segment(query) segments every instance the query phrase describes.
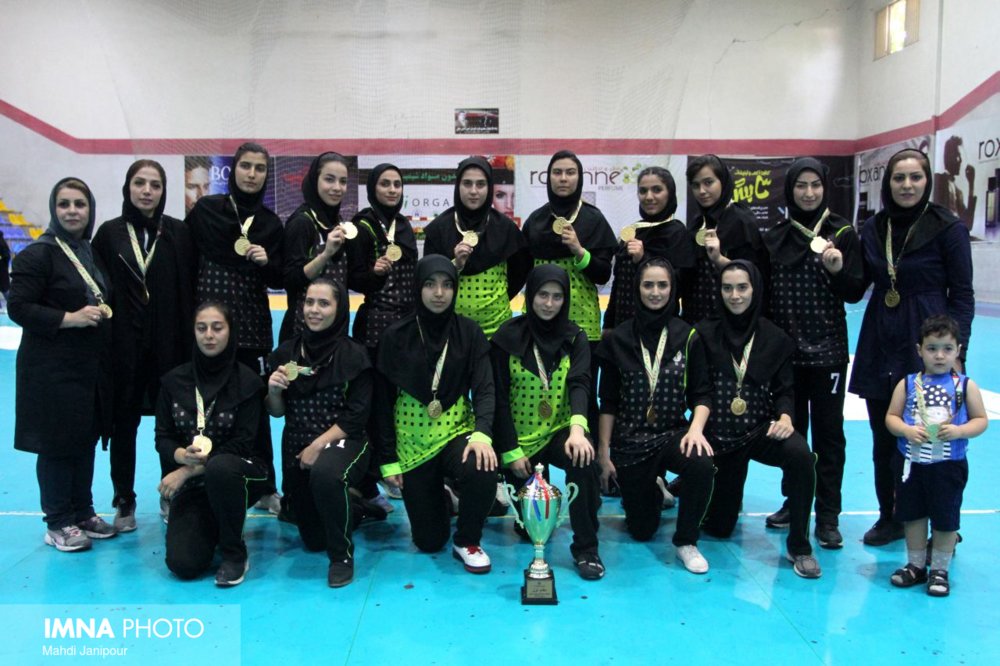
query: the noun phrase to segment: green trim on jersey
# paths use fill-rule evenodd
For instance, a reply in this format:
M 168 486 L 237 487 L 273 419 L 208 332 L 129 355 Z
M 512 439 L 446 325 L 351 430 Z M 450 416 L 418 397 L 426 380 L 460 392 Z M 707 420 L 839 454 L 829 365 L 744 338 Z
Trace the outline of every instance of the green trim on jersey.
M 601 314 L 597 287 L 582 272 L 574 256 L 559 259 L 551 260 L 535 259 L 534 266 L 549 264 L 560 266 L 567 272 L 570 283 L 570 302 L 569 319 L 578 325 L 586 333 L 588 340 L 596 342 L 601 340 Z M 525 308 L 530 307 L 526 300 Z
M 456 298 L 455 311 L 459 314 L 470 318 L 480 325 L 485 335 L 490 338 L 503 323 L 513 317 L 508 296 L 507 263 L 502 262 L 476 275 L 459 275 L 459 287 Z

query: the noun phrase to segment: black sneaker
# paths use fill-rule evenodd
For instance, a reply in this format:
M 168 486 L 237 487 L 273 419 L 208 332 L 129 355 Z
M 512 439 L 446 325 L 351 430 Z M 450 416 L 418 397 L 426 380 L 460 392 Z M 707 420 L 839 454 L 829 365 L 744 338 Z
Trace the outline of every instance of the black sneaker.
M 884 520 L 880 518 L 863 536 L 863 544 L 873 546 L 882 546 L 904 538 L 904 533 L 902 524 L 891 520 Z
M 779 510 L 767 516 L 765 520 L 765 524 L 767 528 L 776 529 L 787 529 L 790 524 L 790 513 L 787 506 L 782 506 Z
M 843 545 L 843 538 L 837 526 L 830 524 L 817 524 L 815 531 L 816 538 L 819 542 L 820 546 L 826 549 L 840 549 Z
M 217 571 L 215 578 L 215 585 L 222 587 L 237 586 L 244 581 L 245 575 L 249 568 L 249 562 L 247 558 L 241 561 L 228 561 L 224 560 Z
M 575 557 L 575 564 L 580 576 L 585 580 L 598 580 L 604 577 L 605 572 L 605 568 L 601 559 L 596 551 L 587 551 Z
M 354 572 L 353 559 L 346 559 L 331 562 L 328 569 L 328 585 L 332 588 L 337 588 L 345 586 L 352 582 Z

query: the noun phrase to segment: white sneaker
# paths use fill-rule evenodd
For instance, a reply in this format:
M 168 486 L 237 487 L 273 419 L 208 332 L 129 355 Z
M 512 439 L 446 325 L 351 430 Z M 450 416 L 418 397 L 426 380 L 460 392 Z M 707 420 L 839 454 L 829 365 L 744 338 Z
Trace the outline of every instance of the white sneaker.
M 509 508 L 509 500 L 506 491 L 504 483 L 498 481 L 497 486 L 495 500 L 497 503 L 505 508 Z
M 695 545 L 684 545 L 676 548 L 676 553 L 677 557 L 684 565 L 689 572 L 697 574 L 705 574 L 709 569 L 709 564 Z
M 670 493 L 668 489 L 664 478 L 658 476 L 656 479 L 656 484 L 660 490 L 663 497 L 662 502 L 661 509 L 672 509 L 676 504 L 676 499 L 673 494 Z
M 281 497 L 278 493 L 276 493 L 265 495 L 254 504 L 253 509 L 265 510 L 275 516 L 279 515 L 281 508 L 280 501 Z
M 482 574 L 489 572 L 491 569 L 491 562 L 489 556 L 477 545 L 462 547 L 453 544 L 453 557 L 458 560 L 462 561 L 466 570 L 471 573 Z

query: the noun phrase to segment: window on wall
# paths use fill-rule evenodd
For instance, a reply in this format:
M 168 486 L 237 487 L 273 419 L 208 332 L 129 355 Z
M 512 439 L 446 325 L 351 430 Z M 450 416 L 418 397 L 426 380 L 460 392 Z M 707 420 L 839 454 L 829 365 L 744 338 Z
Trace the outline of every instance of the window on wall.
M 894 53 L 916 42 L 919 37 L 919 0 L 896 0 L 880 10 L 876 13 L 875 60 Z

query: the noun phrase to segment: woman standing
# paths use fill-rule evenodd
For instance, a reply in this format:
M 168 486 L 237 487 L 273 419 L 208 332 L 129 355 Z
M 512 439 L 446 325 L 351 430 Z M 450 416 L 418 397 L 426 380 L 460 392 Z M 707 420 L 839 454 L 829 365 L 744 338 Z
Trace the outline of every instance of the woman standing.
M 403 203 L 403 182 L 399 168 L 387 163 L 377 165 L 369 174 L 366 186 L 369 206 L 355 215 L 353 222 L 358 228 L 358 237 L 348 245 L 348 288 L 364 294 L 364 301 L 356 314 L 352 336 L 364 345 L 373 359 L 382 333 L 387 327 L 411 313 L 414 307 L 414 272 L 418 253 L 415 235 L 408 219 L 400 213 Z
M 683 222 L 674 218 L 677 207 L 676 185 L 672 174 L 665 168 L 652 166 L 641 170 L 638 179 L 637 192 L 639 203 L 640 220 L 623 228 L 615 258 L 611 294 L 604 318 L 604 330 L 606 334 L 623 322 L 635 316 L 636 308 L 634 281 L 637 267 L 645 258 L 655 256 L 666 258 L 675 269 L 677 283 L 672 285 L 673 294 L 681 294 L 686 277 L 696 265 L 696 247 Z
M 269 378 L 266 406 L 270 416 L 286 418 L 282 438 L 282 467 L 285 496 L 306 548 L 313 551 L 326 550 L 330 561 L 327 580 L 330 587 L 341 587 L 353 581 L 354 561 L 353 527 L 360 521 L 361 510 L 351 498 L 350 490 L 359 484 L 369 466 L 370 450 L 365 433 L 373 390 L 373 371 L 364 347 L 348 338 L 349 303 L 347 291 L 342 284 L 320 276 L 308 285 L 302 305 L 305 327 L 303 331 L 281 345 L 270 355 L 269 366 L 276 369 Z
M 598 353 L 603 363 L 600 384 L 601 408 L 598 458 L 604 487 L 614 478 L 620 487 L 627 530 L 638 541 L 649 541 L 658 529 L 663 498 L 656 481 L 669 469 L 682 476 L 679 513 L 673 541 L 677 556 L 689 572 L 703 574 L 710 567 L 698 549 L 699 525 L 713 491 L 713 451 L 702 433 L 709 414 L 711 386 L 704 359 L 704 348 L 690 325 L 677 317 L 673 267 L 665 259 L 650 256 L 638 266 L 634 289 L 636 316 L 617 326 L 601 344 Z M 689 408 L 693 415 L 689 422 L 684 413 Z
M 456 312 L 479 323 L 489 339 L 505 321 L 512 317 L 510 302 L 521 290 L 531 266 L 531 257 L 524 238 L 512 220 L 493 208 L 493 171 L 486 158 L 474 156 L 461 161 L 457 168 L 454 198 L 455 203 L 425 228 L 424 255 L 439 254 L 452 259 L 459 273 L 460 288 L 457 295 Z
M 758 226 L 751 212 L 744 206 L 733 201 L 734 183 L 727 165 L 717 156 L 709 154 L 690 160 L 686 170 L 687 180 L 701 214 L 687 223 L 688 230 L 696 244 L 704 248 L 704 253 L 700 252 L 691 279 L 685 282 L 681 296 L 683 318 L 694 325 L 703 319 L 716 315 L 718 311 L 719 273 L 732 259 L 744 259 L 753 263 L 761 271 L 766 287 L 769 271 L 767 251 L 762 242 Z
M 445 476 L 456 481 L 461 498 L 452 552 L 470 573 L 487 573 L 491 567 L 490 559 L 480 545 L 483 525 L 495 497 L 497 459 L 491 443 L 495 401 L 488 342 L 477 323 L 454 313 L 458 274 L 453 264 L 441 255 L 429 255 L 420 260 L 416 269 L 416 312 L 386 329 L 379 348 L 377 368 L 381 376 L 374 406 L 384 434 L 379 454 L 381 472 L 388 483 L 402 489 L 414 543 L 420 551 L 434 553 L 444 547 L 450 533 L 450 512 L 443 484 Z
M 872 435 L 876 493 L 879 503 L 880 518 L 864 536 L 864 544 L 880 546 L 903 538 L 902 524 L 893 518 L 894 486 L 891 463 L 897 440 L 886 428 L 884 421 L 894 387 L 902 378 L 921 369 L 921 361 L 916 351 L 921 323 L 930 315 L 946 314 L 959 323 L 961 351 L 959 360 L 964 367 L 975 308 L 971 253 L 968 230 L 953 214 L 940 205 L 930 203 L 932 173 L 927 155 L 919 151 L 907 148 L 890 157 L 882 182 L 882 210 L 866 223 L 861 234 L 865 287 L 875 284 L 863 318 L 849 389 L 866 401 Z
M 496 385 L 496 446 L 508 471 L 508 480 L 527 479 L 539 463 L 552 464 L 564 470 L 567 483 L 576 483 L 580 494 L 568 509 L 574 534 L 571 552 L 580 576 L 588 581 L 603 578 L 605 567 L 598 553 L 599 471 L 586 419 L 587 403 L 590 390 L 590 352 L 586 337 L 568 318 L 569 277 L 559 266 L 543 265 L 533 269 L 528 275 L 526 291 L 527 313 L 502 325 L 493 338 L 492 360 Z
M 249 141 L 237 148 L 228 180 L 229 194 L 208 195 L 199 199 L 185 221 L 190 229 L 198 257 L 197 302 L 217 301 L 230 307 L 238 336 L 235 340 L 237 359 L 266 379 L 265 359 L 273 347 L 272 323 L 267 288 L 283 288 L 283 228 L 279 218 L 263 204 L 269 172 L 269 155 L 265 148 Z M 257 430 L 256 455 L 267 465 L 269 490 L 259 506 L 277 514 L 279 510 L 275 481 L 269 419 L 261 409 L 261 422 Z
M 159 377 L 189 359 L 193 343 L 193 317 L 196 268 L 194 251 L 188 227 L 178 220 L 163 214 L 166 203 L 166 178 L 163 166 L 152 160 L 138 160 L 129 167 L 123 187 L 122 216 L 101 224 L 93 240 L 93 250 L 108 269 L 108 275 L 115 287 L 110 304 L 116 315 L 111 321 L 114 391 L 114 428 L 110 441 L 111 477 L 114 488 L 115 526 L 120 533 L 136 530 L 135 511 L 136 435 L 142 416 L 153 414 L 159 387 Z
M 347 283 L 347 261 L 346 242 L 357 236 L 357 228 L 351 221 L 345 224 L 340 218 L 340 208 L 348 189 L 348 160 L 336 152 L 324 152 L 313 160 L 301 186 L 304 202 L 292 214 L 285 224 L 285 248 L 284 283 L 288 299 L 287 308 L 279 334 L 279 341 L 283 342 L 300 333 L 305 328 L 301 304 L 308 284 L 321 275 L 342 284 Z
M 829 210 L 827 203 L 829 197 L 828 168 L 814 158 L 796 159 L 789 167 L 785 181 L 785 197 L 788 215 L 764 234 L 763 239 L 769 253 L 772 270 L 770 301 L 770 318 L 796 341 L 793 363 L 795 403 L 793 423 L 798 434 L 810 435 L 812 449 L 816 455 L 816 536 L 821 546 L 832 549 L 841 548 L 843 539 L 838 529 L 846 447 L 843 416 L 848 358 L 848 338 L 844 302 L 858 302 L 864 294 L 863 268 L 858 238 L 850 222 Z M 782 528 L 789 526 L 789 514 L 787 504 L 766 519 L 767 527 Z
M 8 314 L 23 330 L 16 361 L 15 449 L 38 454 L 36 468 L 42 509 L 47 527 L 45 542 L 63 552 L 90 549 L 92 540 L 116 536 L 117 531 L 94 513 L 92 486 L 97 439 L 107 439 L 111 429 L 112 391 L 110 373 L 111 306 L 107 274 L 89 243 L 95 220 L 94 198 L 86 184 L 75 178 L 64 178 L 55 185 L 49 199 L 50 222 L 47 231 L 14 258 Z
M 821 570 L 812 553 L 808 529 L 815 484 L 814 457 L 804 439 L 792 426 L 792 414 L 794 410 L 792 356 L 796 347 L 788 335 L 761 315 L 763 308 L 763 280 L 755 265 L 743 260 L 734 260 L 723 268 L 721 274 L 719 317 L 702 321 L 696 327 L 705 344 L 710 374 L 713 382 L 711 417 L 706 428 L 706 436 L 715 453 L 715 489 L 701 528 L 706 533 L 722 539 L 730 536 L 738 520 L 750 460 L 783 469 L 783 483 L 788 487 L 790 523 L 786 555 L 797 575 L 806 578 L 820 578 Z
M 156 448 L 172 470 L 163 477 L 158 489 L 162 497 L 170 502 L 166 538 L 166 566 L 181 579 L 193 579 L 210 568 L 217 546 L 223 559 L 214 579 L 217 586 L 235 586 L 242 582 L 250 564 L 242 534 L 247 508 L 263 491 L 259 483 L 266 479 L 266 465 L 255 456 L 255 440 L 260 419 L 262 384 L 254 372 L 237 360 L 238 352 L 234 341 L 238 332 L 227 305 L 209 302 L 201 304 L 195 313 L 194 335 L 196 344 L 192 361 L 180 366 L 163 377 L 156 412 Z

